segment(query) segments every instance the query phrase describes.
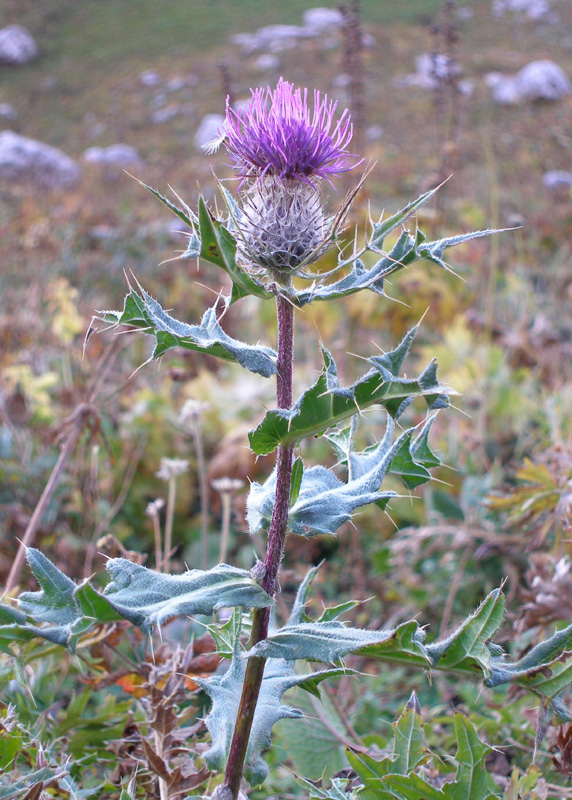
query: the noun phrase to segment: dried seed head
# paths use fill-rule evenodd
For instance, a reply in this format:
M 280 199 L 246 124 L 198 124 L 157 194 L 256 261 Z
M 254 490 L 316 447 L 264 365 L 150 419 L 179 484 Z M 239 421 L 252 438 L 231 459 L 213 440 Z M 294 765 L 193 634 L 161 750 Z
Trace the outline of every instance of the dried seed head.
M 187 471 L 189 467 L 189 462 L 181 459 L 172 459 L 163 457 L 161 460 L 160 468 L 157 472 L 155 476 L 163 480 L 168 481 L 172 478 L 175 478 Z

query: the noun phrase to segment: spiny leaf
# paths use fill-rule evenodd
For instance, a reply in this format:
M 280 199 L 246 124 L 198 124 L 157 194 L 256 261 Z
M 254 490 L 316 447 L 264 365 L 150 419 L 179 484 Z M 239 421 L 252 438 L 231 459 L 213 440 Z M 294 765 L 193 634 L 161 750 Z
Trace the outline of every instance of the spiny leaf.
M 383 253 L 383 244 L 387 234 L 404 223 L 406 219 L 435 194 L 438 187 L 422 195 L 389 218 L 372 224 L 372 233 L 364 248 L 360 252 L 346 260 L 340 254 L 337 271 L 350 270 L 343 277 L 331 283 L 326 283 L 317 278 L 311 288 L 294 292 L 291 300 L 300 307 L 315 301 L 337 299 L 353 294 L 366 288 L 384 296 L 384 278 L 401 270 L 420 259 L 432 261 L 447 270 L 451 271 L 443 259 L 445 249 L 476 238 L 502 232 L 498 230 L 486 230 L 453 236 L 427 243 L 425 235 L 418 229 L 414 236 L 405 229 L 389 253 Z M 383 256 L 372 266 L 366 267 L 361 257 L 366 251 Z
M 25 615 L 17 609 L 11 606 L 0 604 L 0 625 L 8 625 L 14 623 L 24 623 L 26 619 Z
M 345 673 L 343 669 L 338 669 L 299 675 L 295 674 L 292 664 L 279 659 L 270 659 L 266 665 L 258 699 L 248 746 L 245 775 L 252 784 L 261 783 L 269 770 L 261 754 L 270 747 L 272 726 L 280 719 L 303 717 L 301 710 L 281 704 L 281 697 L 287 690 L 299 685 L 315 696 L 319 682 L 329 677 L 337 677 Z M 204 759 L 211 769 L 224 770 L 234 729 L 240 701 L 246 666 L 246 661 L 240 657 L 237 636 L 234 653 L 228 671 L 222 675 L 214 675 L 208 679 L 195 679 L 212 700 L 212 707 L 205 721 L 212 740 L 212 745 L 204 754 Z
M 304 470 L 304 465 L 301 458 L 295 458 L 292 468 L 289 504 L 291 506 L 295 504 L 299 496 Z
M 339 622 L 303 623 L 281 628 L 246 652 L 246 657 L 260 656 L 290 660 L 303 659 L 326 662 L 335 662 L 349 653 L 357 653 L 381 660 L 397 660 L 429 668 L 430 662 L 422 647 L 423 633 L 415 621 L 406 622 L 394 629 L 382 631 L 371 631 L 345 626 Z
M 291 446 L 310 436 L 320 436 L 330 429 L 338 426 L 372 405 L 382 405 L 396 420 L 415 398 L 422 397 L 430 409 L 446 408 L 451 390 L 439 384 L 436 372 L 436 362 L 431 362 L 417 379 L 409 379 L 399 376 L 398 372 L 392 373 L 388 366 L 391 362 L 391 357 L 402 347 L 403 341 L 398 348 L 384 357 L 374 357 L 369 360 L 373 368 L 348 388 L 339 385 L 335 361 L 329 352 L 323 348 L 324 370 L 314 384 L 301 395 L 290 410 L 280 409 L 268 411 L 258 427 L 249 433 L 250 448 L 258 455 L 270 454 L 278 445 Z M 404 341 L 412 337 L 411 331 Z M 394 360 L 399 364 L 399 357 Z
M 292 608 L 288 623 L 289 626 L 298 624 L 305 620 L 304 609 L 308 593 L 311 587 L 313 581 L 318 571 L 318 566 L 309 569 L 298 589 Z
M 408 621 L 391 630 L 373 631 L 349 627 L 339 622 L 316 622 L 289 624 L 273 632 L 264 640 L 248 651 L 247 656 L 281 657 L 290 660 L 298 659 L 315 660 L 327 662 L 336 661 L 351 653 L 374 659 L 408 664 L 421 667 L 468 674 L 479 672 L 487 678 L 493 671 L 492 663 L 497 661 L 502 650 L 488 640 L 501 624 L 504 614 L 504 599 L 499 589 L 492 591 L 475 612 L 447 639 L 430 644 L 424 644 L 425 633 L 415 620 Z
M 217 319 L 216 305 L 205 311 L 199 325 L 192 325 L 179 321 L 164 311 L 158 302 L 141 289 L 141 295 L 132 289 L 125 299 L 123 312 L 112 311 L 100 312 L 100 319 L 114 325 L 126 324 L 142 329 L 147 333 L 155 336 L 156 342 L 152 358 L 158 358 L 170 349 L 178 347 L 197 351 L 238 363 L 249 371 L 269 377 L 276 372 L 276 353 L 271 348 L 246 344 L 230 337 L 224 332 Z
M 372 234 L 368 242 L 369 248 L 377 252 L 381 252 L 385 238 L 390 232 L 403 223 L 410 216 L 435 195 L 439 188 L 438 187 L 423 194 L 418 198 L 408 204 L 402 209 L 395 214 L 385 220 L 381 219 L 372 225 Z
M 439 240 L 424 243 L 417 251 L 418 257 L 435 263 L 449 271 L 451 271 L 449 266 L 444 262 L 443 257 L 445 249 L 465 242 L 473 239 L 505 232 L 504 230 L 498 230 L 488 229 L 444 238 Z
M 417 699 L 413 693 L 397 722 L 393 724 L 394 738 L 393 761 L 391 773 L 408 774 L 428 759 L 428 753 L 424 745 L 423 724 Z
M 417 774 L 414 773 L 407 776 L 390 774 L 384 779 L 384 783 L 388 785 L 390 789 L 395 790 L 394 796 L 408 800 L 446 800 L 447 796 L 443 791 L 430 784 Z
M 296 501 L 291 505 L 288 517 L 288 527 L 293 533 L 305 536 L 321 534 L 333 534 L 345 523 L 349 521 L 357 508 L 373 503 L 385 508 L 390 498 L 395 496 L 395 491 L 381 491 L 383 479 L 388 472 L 399 476 L 409 489 L 429 480 L 431 476 L 425 464 L 434 465 L 437 460 L 426 444 L 418 448 L 419 441 L 425 441 L 432 418 L 423 428 L 417 439 L 412 442 L 414 428 L 404 432 L 396 441 L 392 441 L 395 424 L 388 415 L 385 435 L 379 443 L 359 453 L 348 450 L 342 459 L 348 463 L 348 481 L 342 482 L 333 471 L 322 466 L 315 466 L 305 470 L 302 475 Z M 247 518 L 252 535 L 268 528 L 272 519 L 276 481 L 276 470 L 264 484 L 252 483 L 247 502 Z M 341 438 L 335 444 L 339 454 L 343 446 Z M 425 461 L 417 461 L 415 453 L 419 453 Z
M 106 567 L 113 580 L 105 589 L 105 598 L 116 611 L 146 632 L 177 616 L 184 616 L 196 614 L 211 614 L 218 609 L 237 606 L 250 607 L 266 607 L 272 605 L 272 599 L 250 576 L 248 571 L 221 563 L 208 571 L 192 570 L 180 575 L 161 574 L 121 558 L 108 560 Z
M 232 282 L 231 303 L 245 296 L 252 295 L 262 298 L 272 298 L 273 295 L 236 263 L 236 241 L 229 231 L 218 220 L 214 219 L 202 196 L 199 200 L 199 212 L 198 216 L 201 242 L 200 258 L 221 268 L 228 274 Z
M 474 613 L 467 618 L 451 636 L 444 640 L 428 645 L 426 649 L 434 665 L 441 669 L 454 672 L 481 672 L 488 677 L 491 652 L 488 642 L 501 625 L 505 615 L 505 599 L 499 588 L 491 592 Z
M 157 190 L 147 185 L 135 177 L 135 179 L 140 185 L 149 191 L 162 203 L 193 230 L 198 223 L 198 217 L 186 206 L 184 211 L 165 197 Z
M 316 621 L 317 623 L 324 622 L 328 622 L 336 620 L 345 613 L 360 605 L 360 601 L 356 601 L 350 600 L 337 605 L 325 608 L 320 617 Z
M 491 748 L 480 740 L 475 728 L 469 720 L 459 712 L 455 716 L 455 728 L 458 745 L 456 756 L 458 764 L 455 781 L 445 784 L 444 791 L 446 796 L 452 800 L 492 800 L 493 796 L 489 787 L 489 781 L 484 759 Z
M 79 639 L 93 626 L 126 619 L 139 626 L 146 632 L 174 617 L 195 614 L 210 614 L 222 607 L 263 607 L 272 605 L 272 598 L 252 579 L 247 571 L 221 564 L 208 571 L 193 570 L 179 575 L 164 575 L 123 559 L 112 559 L 107 562 L 107 568 L 113 579 L 101 595 L 86 581 L 78 586 L 65 575 L 38 551 L 28 547 L 27 559 L 34 574 L 42 587 L 41 591 L 23 593 L 18 600 L 20 611 L 27 615 L 24 622 L 19 616 L 17 623 L 0 626 L 0 649 L 9 653 L 12 642 L 25 642 L 37 637 L 74 649 Z
M 347 782 L 343 779 L 337 778 L 333 778 L 329 788 L 325 788 L 318 786 L 302 778 L 298 778 L 298 783 L 308 794 L 309 800 L 348 800 L 348 795 L 345 789 Z
M 223 625 L 217 624 L 207 625 L 207 629 L 215 641 L 216 649 L 217 653 L 224 658 L 231 658 L 234 652 L 235 642 L 241 630 L 243 621 L 242 609 L 238 607 L 233 610 L 228 620 Z
M 18 604 L 21 611 L 38 622 L 54 623 L 58 625 L 67 625 L 77 620 L 77 612 L 73 597 L 77 585 L 57 568 L 39 551 L 33 548 L 28 548 L 25 553 L 30 568 L 41 587 L 41 591 L 33 592 L 23 592 L 18 599 Z
M 404 232 L 393 247 L 389 254 L 385 255 L 370 268 L 366 268 L 361 259 L 355 259 L 349 273 L 339 280 L 330 284 L 318 283 L 309 289 L 299 291 L 293 294 L 291 298 L 296 305 L 301 307 L 315 301 L 338 299 L 354 294 L 364 289 L 368 289 L 384 296 L 383 281 L 386 276 L 401 269 L 413 260 L 415 256 L 415 240 L 408 232 Z

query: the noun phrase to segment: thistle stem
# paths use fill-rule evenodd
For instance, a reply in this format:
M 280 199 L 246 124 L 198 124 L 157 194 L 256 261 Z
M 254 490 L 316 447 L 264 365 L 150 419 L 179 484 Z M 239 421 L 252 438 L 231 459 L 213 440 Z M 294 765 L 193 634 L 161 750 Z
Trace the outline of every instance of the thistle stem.
M 266 659 L 260 657 L 248 658 L 243 689 L 227 763 L 224 786 L 228 794 L 234 800 L 238 797 L 251 730 L 265 667 Z M 276 467 L 276 486 L 273 513 L 268 535 L 267 551 L 264 562 L 264 572 L 260 584 L 273 597 L 277 590 L 277 579 L 284 552 L 287 527 L 293 454 L 293 447 L 278 447 Z M 277 408 L 289 409 L 292 404 L 292 394 L 294 323 L 294 308 L 286 297 L 277 293 L 278 348 L 277 367 Z M 270 612 L 268 608 L 254 609 L 250 648 L 267 638 Z

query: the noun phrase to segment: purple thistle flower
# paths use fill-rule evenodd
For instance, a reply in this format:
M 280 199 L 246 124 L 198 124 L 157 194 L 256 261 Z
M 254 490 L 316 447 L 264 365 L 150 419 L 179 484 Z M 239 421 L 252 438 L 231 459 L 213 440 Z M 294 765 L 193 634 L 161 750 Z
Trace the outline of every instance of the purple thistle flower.
M 280 78 L 275 91 L 270 88 L 252 90 L 251 100 L 237 112 L 227 104 L 224 144 L 241 178 L 269 178 L 282 181 L 301 181 L 312 184 L 312 178 L 322 178 L 331 183 L 330 177 L 346 172 L 361 163 L 361 159 L 347 150 L 353 134 L 349 111 L 345 109 L 338 121 L 333 122 L 337 104 L 318 91 L 314 91 L 314 106 L 311 112 L 308 103 L 308 89 L 295 89 L 293 85 Z

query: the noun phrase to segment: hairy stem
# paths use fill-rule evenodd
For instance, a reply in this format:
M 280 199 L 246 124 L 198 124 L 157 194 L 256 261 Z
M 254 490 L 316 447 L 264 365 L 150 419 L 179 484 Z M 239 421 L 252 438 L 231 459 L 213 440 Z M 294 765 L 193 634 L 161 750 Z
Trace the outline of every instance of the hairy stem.
M 265 667 L 266 659 L 255 657 L 248 660 L 242 694 L 227 764 L 224 786 L 233 800 L 238 797 L 251 730 Z M 277 590 L 277 579 L 284 552 L 284 546 L 286 538 L 293 454 L 293 448 L 289 446 L 278 448 L 276 469 L 277 477 L 273 514 L 268 534 L 268 541 L 261 586 L 273 597 Z M 278 345 L 277 372 L 277 404 L 279 408 L 290 408 L 292 403 L 293 348 L 294 326 L 294 308 L 285 296 L 277 294 Z M 254 609 L 252 629 L 249 647 L 253 646 L 267 637 L 270 612 L 268 608 Z

